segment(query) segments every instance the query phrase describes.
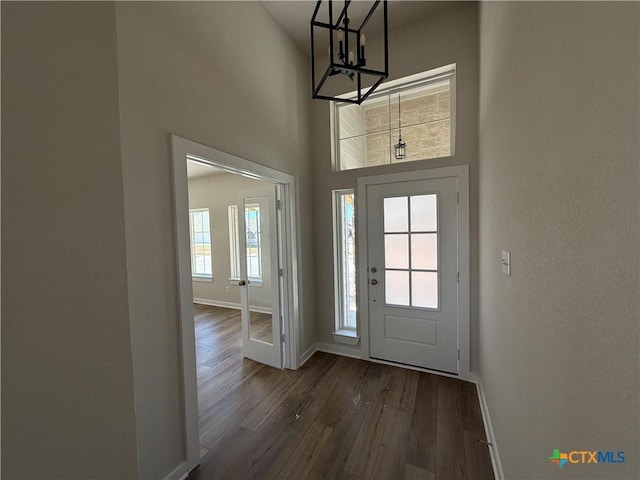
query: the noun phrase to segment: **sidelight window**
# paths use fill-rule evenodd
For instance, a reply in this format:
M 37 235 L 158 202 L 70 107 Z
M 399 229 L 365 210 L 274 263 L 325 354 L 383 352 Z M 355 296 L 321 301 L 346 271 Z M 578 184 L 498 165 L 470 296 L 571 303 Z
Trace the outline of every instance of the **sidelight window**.
M 334 191 L 333 205 L 334 209 L 334 247 L 335 281 L 336 327 L 336 332 L 355 336 L 356 328 L 356 284 L 355 251 L 355 217 L 354 190 L 338 190 Z

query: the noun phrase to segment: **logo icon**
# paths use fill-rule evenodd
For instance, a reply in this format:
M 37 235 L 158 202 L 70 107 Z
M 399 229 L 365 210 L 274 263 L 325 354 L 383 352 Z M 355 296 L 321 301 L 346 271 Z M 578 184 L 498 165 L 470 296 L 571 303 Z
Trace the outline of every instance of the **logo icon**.
M 577 464 L 603 464 L 605 463 L 614 464 L 625 463 L 625 451 L 600 451 L 576 450 L 565 453 L 560 452 L 559 449 L 554 449 L 552 456 L 548 457 L 552 462 L 562 468 L 566 463 Z
M 560 466 L 562 468 L 568 461 L 568 454 L 564 453 L 560 453 L 559 449 L 554 449 L 553 452 L 553 456 L 548 457 L 551 461 L 551 462 L 556 464 Z

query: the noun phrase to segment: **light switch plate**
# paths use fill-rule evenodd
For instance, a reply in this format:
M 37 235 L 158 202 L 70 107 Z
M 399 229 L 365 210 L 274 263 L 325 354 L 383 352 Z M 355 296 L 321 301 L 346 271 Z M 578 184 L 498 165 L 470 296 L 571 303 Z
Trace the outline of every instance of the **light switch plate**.
M 510 276 L 511 274 L 511 267 L 510 252 L 508 251 L 502 250 L 501 253 L 501 266 L 502 272 Z

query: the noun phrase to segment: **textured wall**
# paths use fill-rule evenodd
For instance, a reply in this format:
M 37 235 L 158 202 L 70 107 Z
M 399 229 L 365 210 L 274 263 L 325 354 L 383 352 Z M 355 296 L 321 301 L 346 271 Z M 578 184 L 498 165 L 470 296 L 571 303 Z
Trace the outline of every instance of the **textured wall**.
M 481 20 L 480 163 L 480 373 L 506 477 L 510 479 L 555 478 L 638 478 L 638 419 L 639 221 L 639 5 L 635 3 L 591 2 L 548 3 L 532 2 L 487 3 L 483 3 Z M 554 450 L 625 450 L 627 461 L 622 465 L 566 465 L 561 471 L 547 459 Z M 512 277 L 500 273 L 500 249 L 512 251 Z
M 79 478 L 136 478 L 137 472 L 132 360 L 128 315 L 122 172 L 119 131 L 115 12 L 113 3 L 2 2 L 2 404 L 2 478 Z
M 128 279 L 135 382 L 140 473 L 143 478 L 163 478 L 184 459 L 181 364 L 178 317 L 170 137 L 172 133 L 238 156 L 295 175 L 298 192 L 300 227 L 299 245 L 304 289 L 301 293 L 301 342 L 303 350 L 313 343 L 313 238 L 311 234 L 311 194 L 309 168 L 309 74 L 307 62 L 261 6 L 254 2 L 118 2 L 116 6 L 118 37 L 118 57 Z

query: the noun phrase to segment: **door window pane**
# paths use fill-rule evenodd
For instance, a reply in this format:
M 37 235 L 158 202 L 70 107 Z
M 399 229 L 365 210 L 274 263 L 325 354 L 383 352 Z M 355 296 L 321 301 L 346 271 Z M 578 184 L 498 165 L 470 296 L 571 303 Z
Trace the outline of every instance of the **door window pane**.
M 385 303 L 390 304 L 408 306 L 409 304 L 409 271 L 391 271 L 387 270 L 385 273 Z
M 438 268 L 437 255 L 437 234 L 433 233 L 434 234 L 411 234 L 411 269 L 417 269 L 435 270 Z
M 438 281 L 436 272 L 411 272 L 411 279 L 412 283 L 411 288 L 412 306 L 417 307 L 434 308 L 438 308 Z
M 430 194 L 428 195 L 411 196 L 411 231 L 437 231 L 437 194 Z
M 259 203 L 245 203 L 246 246 L 247 274 L 249 279 L 262 280 L 262 252 L 261 215 Z M 254 201 L 257 199 L 250 199 Z
M 425 308 L 438 308 L 438 247 L 438 194 L 425 194 L 412 196 L 388 197 L 383 199 L 384 234 L 385 300 L 387 304 Z
M 409 257 L 408 234 L 385 234 L 385 268 L 396 268 L 405 269 L 409 268 Z
M 384 198 L 384 233 L 399 232 L 408 232 L 408 197 L 404 197 L 394 197 Z

